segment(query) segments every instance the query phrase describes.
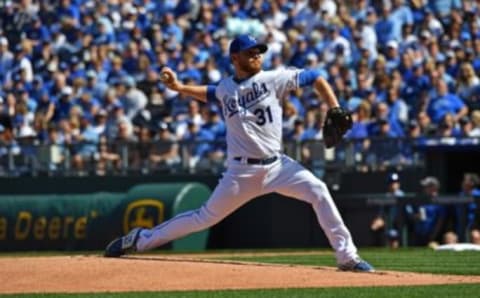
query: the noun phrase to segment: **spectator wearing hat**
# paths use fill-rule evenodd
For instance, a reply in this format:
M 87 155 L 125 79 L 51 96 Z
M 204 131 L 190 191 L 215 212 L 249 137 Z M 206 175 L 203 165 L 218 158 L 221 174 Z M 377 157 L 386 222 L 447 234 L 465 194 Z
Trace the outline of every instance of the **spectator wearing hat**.
M 30 83 L 33 79 L 34 74 L 32 64 L 29 58 L 27 57 L 26 52 L 28 46 L 28 42 L 24 42 L 16 45 L 14 49 L 14 57 L 11 68 L 9 72 L 7 72 L 7 78 L 13 81 L 14 76 L 23 72 L 23 78 L 26 82 Z
M 470 137 L 473 129 L 473 125 L 471 119 L 467 116 L 463 116 L 463 117 L 459 119 L 458 124 L 459 127 L 458 132 L 458 136 L 461 137 Z
M 135 79 L 131 76 L 124 76 L 121 80 L 116 89 L 117 95 L 125 110 L 125 114 L 129 119 L 133 119 L 135 115 L 145 108 L 148 102 L 146 95 L 140 89 L 136 88 L 136 84 Z
M 398 42 L 394 40 L 391 40 L 387 42 L 385 50 L 385 65 L 387 73 L 390 73 L 399 66 L 400 62 L 400 53 L 399 46 Z
M 459 129 L 456 126 L 456 122 L 451 114 L 446 114 L 440 122 L 437 127 L 437 136 L 443 138 L 459 137 L 460 133 Z
M 393 248 L 398 248 L 400 243 L 399 235 L 402 231 L 403 225 L 405 220 L 404 216 L 407 214 L 402 214 L 402 208 L 407 209 L 407 205 L 411 209 L 412 207 L 408 205 L 399 204 L 400 207 L 393 205 L 380 206 L 377 213 L 371 223 L 370 228 L 374 235 L 376 245 L 383 246 L 387 244 Z M 387 175 L 387 190 L 385 194 L 385 199 L 391 199 L 393 198 L 397 200 L 405 196 L 405 194 L 401 188 L 400 179 L 398 173 L 392 172 Z
M 36 47 L 41 45 L 44 40 L 50 40 L 50 33 L 47 27 L 42 23 L 42 19 L 38 16 L 34 16 L 31 23 L 29 24 L 28 25 L 25 31 L 26 38 Z
M 73 93 L 73 89 L 69 86 L 65 86 L 60 93 L 58 99 L 55 103 L 55 109 L 53 119 L 54 121 L 58 121 L 62 119 L 67 119 L 70 113 L 70 111 L 73 106 L 73 99 L 72 97 Z
M 400 137 L 404 136 L 403 128 L 399 121 L 395 116 L 395 114 L 391 113 L 390 108 L 387 102 L 379 102 L 375 107 L 375 116 L 377 120 L 377 123 L 372 123 L 369 128 L 369 135 L 377 136 L 390 137 L 390 138 L 395 137 Z M 385 124 L 387 124 L 387 126 L 380 127 Z
M 169 124 L 165 122 L 160 122 L 156 125 L 157 133 L 154 139 L 154 146 L 150 155 L 149 159 L 152 163 L 152 169 L 159 171 L 169 171 L 176 166 L 180 164 L 181 161 L 179 153 L 179 145 L 175 136 L 171 131 Z
M 415 244 L 421 246 L 428 245 L 432 247 L 436 245 L 442 241 L 442 232 L 444 228 L 446 211 L 444 206 L 434 203 L 435 198 L 439 197 L 440 184 L 439 180 L 433 176 L 427 176 L 420 181 L 420 185 L 422 186 L 422 195 L 428 202 L 418 206 L 415 211 L 415 219 L 414 230 Z

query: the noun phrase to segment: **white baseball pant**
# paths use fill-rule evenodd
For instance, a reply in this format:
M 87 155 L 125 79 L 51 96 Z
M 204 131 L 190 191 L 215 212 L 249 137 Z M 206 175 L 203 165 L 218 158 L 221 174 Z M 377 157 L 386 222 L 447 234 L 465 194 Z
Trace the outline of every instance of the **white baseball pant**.
M 234 161 L 229 162 L 228 168 L 209 199 L 198 209 L 182 213 L 163 223 L 151 229 L 146 229 L 142 231 L 137 242 L 137 251 L 144 251 L 158 247 L 171 241 L 187 235 L 210 227 L 217 223 L 243 205 L 254 198 L 269 193 L 274 192 L 310 203 L 315 211 L 318 220 L 336 254 L 337 264 L 343 264 L 358 258 L 357 249 L 354 244 L 351 236 L 336 207 L 325 183 L 320 180 L 296 161 L 285 155 L 281 155 L 279 159 L 270 165 L 249 165 Z

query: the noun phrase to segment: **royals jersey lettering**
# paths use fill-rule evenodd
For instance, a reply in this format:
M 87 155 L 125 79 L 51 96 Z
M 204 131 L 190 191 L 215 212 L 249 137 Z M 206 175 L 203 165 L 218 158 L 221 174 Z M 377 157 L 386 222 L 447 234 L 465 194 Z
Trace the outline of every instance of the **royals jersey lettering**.
M 273 71 L 262 71 L 245 80 L 238 82 L 232 77 L 223 79 L 216 88 L 216 96 L 221 102 L 227 129 L 227 135 L 228 157 L 241 156 L 255 158 L 264 158 L 277 154 L 281 151 L 282 131 L 282 105 L 281 101 L 288 92 L 298 86 L 299 69 L 285 69 Z

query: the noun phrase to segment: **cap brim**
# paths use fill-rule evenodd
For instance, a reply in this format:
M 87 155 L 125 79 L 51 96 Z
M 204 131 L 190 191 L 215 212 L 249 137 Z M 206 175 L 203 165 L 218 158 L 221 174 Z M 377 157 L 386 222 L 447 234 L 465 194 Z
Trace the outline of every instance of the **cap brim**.
M 267 45 L 262 43 L 258 43 L 250 47 L 248 47 L 244 49 L 237 51 L 231 52 L 231 54 L 235 54 L 251 49 L 255 49 L 255 48 L 260 50 L 260 53 L 264 53 L 268 50 L 268 46 Z
M 252 48 L 257 48 L 259 49 L 261 53 L 265 53 L 268 49 L 268 46 L 265 44 L 258 44 Z

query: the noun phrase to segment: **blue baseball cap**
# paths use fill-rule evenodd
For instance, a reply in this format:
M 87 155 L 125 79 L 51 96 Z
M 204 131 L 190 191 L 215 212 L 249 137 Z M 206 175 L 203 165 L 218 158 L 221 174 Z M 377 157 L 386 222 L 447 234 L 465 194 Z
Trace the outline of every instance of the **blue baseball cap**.
M 253 48 L 258 48 L 262 54 L 263 53 L 266 52 L 268 48 L 266 44 L 262 43 L 259 43 L 253 36 L 246 34 L 241 34 L 243 35 L 239 35 L 231 42 L 229 52 L 230 50 L 230 54 L 233 54 L 238 53 L 245 50 Z

